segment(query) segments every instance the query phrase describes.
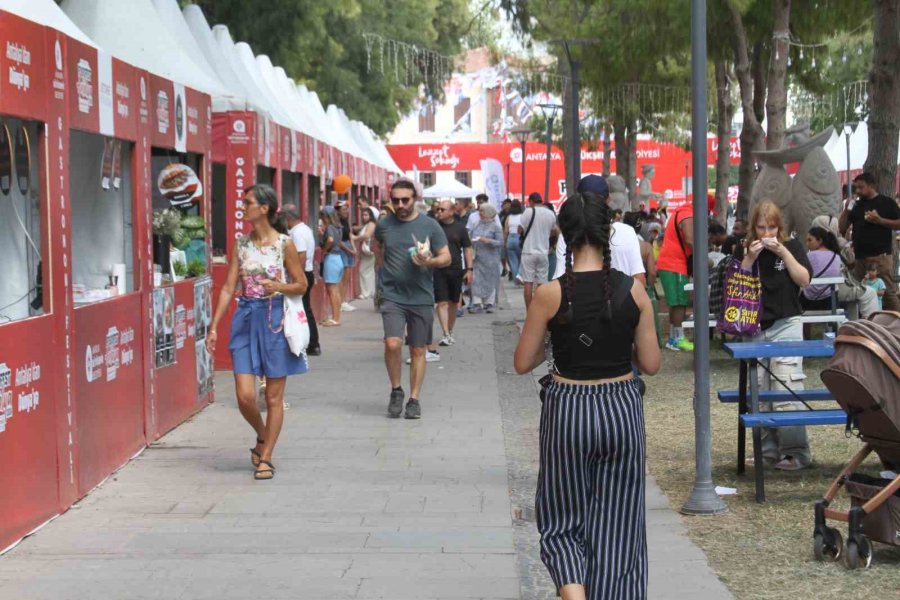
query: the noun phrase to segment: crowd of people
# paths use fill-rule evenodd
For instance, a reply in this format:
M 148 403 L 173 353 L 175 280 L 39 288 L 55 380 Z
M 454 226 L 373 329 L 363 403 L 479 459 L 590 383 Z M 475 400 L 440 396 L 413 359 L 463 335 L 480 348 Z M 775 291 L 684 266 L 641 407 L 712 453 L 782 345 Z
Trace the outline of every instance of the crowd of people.
M 245 218 L 254 228 L 235 247 L 206 344 L 214 351 L 217 327 L 234 296 L 239 297 L 230 340 L 239 410 L 256 433 L 257 443 L 250 451 L 256 479 L 274 478 L 273 452 L 282 424 L 285 377 L 307 371 L 307 357 L 323 353 L 309 295 L 316 278 L 313 257 L 321 249 L 320 276 L 326 286 L 330 315 L 317 322 L 324 327 L 341 326 L 341 313 L 351 310 L 352 266 L 357 265 L 359 299 L 373 298 L 383 324 L 383 354 L 390 389 L 386 414 L 392 418 L 420 419 L 426 363 L 440 360 L 439 348 L 455 345 L 455 321 L 466 314 L 491 313 L 499 306 L 505 276 L 522 288 L 526 317 L 514 358 L 515 370 L 525 375 L 546 362 L 551 372 L 541 379 L 540 470 L 536 506 L 542 558 L 563 598 L 646 597 L 647 567 L 644 514 L 643 376 L 659 371 L 661 347 L 680 353 L 694 350 L 683 327 L 692 301 L 686 286 L 691 280 L 695 251 L 707 257 L 713 293 L 724 266 L 737 260 L 744 271 L 758 274 L 762 289 L 760 329 L 753 341 L 804 340 L 803 312 L 832 308 L 832 299 L 862 318 L 881 308 L 900 310 L 894 274 L 894 232 L 900 229 L 900 208 L 895 200 L 877 193 L 872 175 L 862 172 L 853 182 L 856 199 L 847 199 L 838 215 L 817 216 L 808 232 L 790 232 L 779 208 L 766 199 L 755 204 L 748 220 L 734 219 L 729 232 L 718 221 L 710 220 L 707 249 L 695 249 L 692 205 L 669 211 L 653 207 L 622 213 L 609 207 L 610 190 L 603 176 L 586 175 L 556 212 L 537 192 L 528 196 L 527 207 L 515 199 L 502 202 L 499 212 L 483 193 L 475 202 L 444 199 L 426 205 L 412 180 L 396 180 L 381 210 L 359 198 L 359 223 L 353 224 L 347 202 L 321 208 L 317 236 L 301 219 L 296 205 L 282 206 L 269 186 L 252 186 L 243 197 Z M 805 469 L 813 460 L 804 427 L 763 430 L 763 461 L 781 470 Z M 278 294 L 301 295 L 311 330 L 306 356 L 292 354 L 282 333 L 286 318 Z M 778 385 L 802 390 L 804 376 L 802 358 L 776 358 L 765 370 L 763 389 Z M 661 342 L 656 287 L 661 287 L 669 315 L 668 337 Z M 256 406 L 256 380 L 265 378 L 266 420 Z M 409 347 L 409 394 L 402 385 L 402 346 Z M 813 282 L 820 277 L 844 277 L 837 287 Z M 436 313 L 441 337 L 432 335 Z

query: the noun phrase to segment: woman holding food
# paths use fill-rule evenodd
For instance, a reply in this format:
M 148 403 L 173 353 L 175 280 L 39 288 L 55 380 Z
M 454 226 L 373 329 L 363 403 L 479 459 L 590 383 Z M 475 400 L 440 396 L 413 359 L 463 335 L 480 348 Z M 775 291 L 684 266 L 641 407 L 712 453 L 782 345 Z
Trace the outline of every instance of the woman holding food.
M 305 355 L 296 356 L 291 352 L 283 331 L 284 325 L 283 294 L 303 296 L 308 285 L 299 255 L 290 237 L 283 232 L 277 214 L 279 202 L 275 192 L 269 185 L 259 184 L 247 189 L 243 198 L 244 220 L 252 226 L 251 233 L 240 238 L 229 261 L 228 271 L 206 341 L 210 353 L 215 351 L 217 340 L 217 327 L 227 311 L 235 294 L 239 296 L 238 307 L 232 319 L 229 346 L 232 358 L 238 406 L 242 415 L 257 433 L 256 446 L 250 450 L 256 480 L 270 480 L 276 472 L 271 458 L 283 424 L 283 398 L 287 376 L 307 372 Z M 266 379 L 267 416 L 264 423 L 256 403 L 256 380 L 259 376 Z
M 763 330 L 750 341 L 796 341 L 804 339 L 801 320 L 800 290 L 810 284 L 812 269 L 805 249 L 799 240 L 788 237 L 780 210 L 773 202 L 765 200 L 755 206 L 751 215 L 749 231 L 742 246 L 737 247 L 736 254 L 744 271 L 758 273 L 762 285 L 760 323 Z M 765 463 L 781 470 L 797 470 L 809 467 L 811 456 L 805 427 L 762 428 L 762 452 Z M 782 357 L 768 360 L 761 384 L 762 389 L 803 389 L 804 372 L 801 357 Z M 761 410 L 802 410 L 804 405 L 794 402 L 761 403 Z

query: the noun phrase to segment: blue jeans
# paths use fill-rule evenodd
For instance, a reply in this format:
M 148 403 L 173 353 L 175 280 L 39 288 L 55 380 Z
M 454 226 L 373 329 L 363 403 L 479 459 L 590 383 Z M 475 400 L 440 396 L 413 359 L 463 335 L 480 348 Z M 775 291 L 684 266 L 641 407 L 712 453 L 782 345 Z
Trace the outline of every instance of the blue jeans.
M 508 236 L 507 245 L 507 255 L 510 271 L 514 279 L 518 275 L 521 261 L 521 249 L 519 245 L 519 234 L 517 233 L 510 232 Z

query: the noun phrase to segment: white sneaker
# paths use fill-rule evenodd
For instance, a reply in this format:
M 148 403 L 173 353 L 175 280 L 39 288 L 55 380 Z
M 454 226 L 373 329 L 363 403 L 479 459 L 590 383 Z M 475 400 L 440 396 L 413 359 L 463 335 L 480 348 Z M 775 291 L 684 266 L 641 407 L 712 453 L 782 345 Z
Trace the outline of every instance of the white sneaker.
M 454 341 L 451 335 L 449 334 L 445 334 L 441 339 L 439 342 L 439 345 L 444 347 L 453 345 Z
M 346 302 L 345 302 L 341 304 L 341 311 L 344 312 L 352 312 L 356 310 L 356 308 Z
M 436 352 L 432 352 L 427 350 L 426 353 L 426 362 L 440 362 L 440 354 Z M 404 364 L 411 365 L 411 358 L 407 358 Z

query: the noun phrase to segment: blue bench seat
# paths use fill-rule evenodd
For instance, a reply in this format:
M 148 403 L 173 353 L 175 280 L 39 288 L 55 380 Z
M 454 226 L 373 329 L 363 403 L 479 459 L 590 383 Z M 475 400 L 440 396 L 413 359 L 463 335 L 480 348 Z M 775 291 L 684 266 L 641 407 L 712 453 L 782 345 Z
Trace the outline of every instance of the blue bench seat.
M 783 389 L 776 390 L 760 390 L 758 393 L 760 402 L 771 402 L 794 401 L 795 399 L 791 392 Z M 833 400 L 833 395 L 829 389 L 816 390 L 797 390 L 793 392 L 796 396 L 805 401 L 824 401 Z M 718 400 L 723 403 L 737 403 L 739 400 L 739 390 L 722 390 L 717 393 Z M 747 401 L 749 402 L 749 391 Z
M 745 427 L 778 427 L 816 425 L 845 425 L 847 421 L 847 414 L 842 410 L 816 410 L 812 411 L 789 411 L 750 413 L 740 415 L 740 419 Z

